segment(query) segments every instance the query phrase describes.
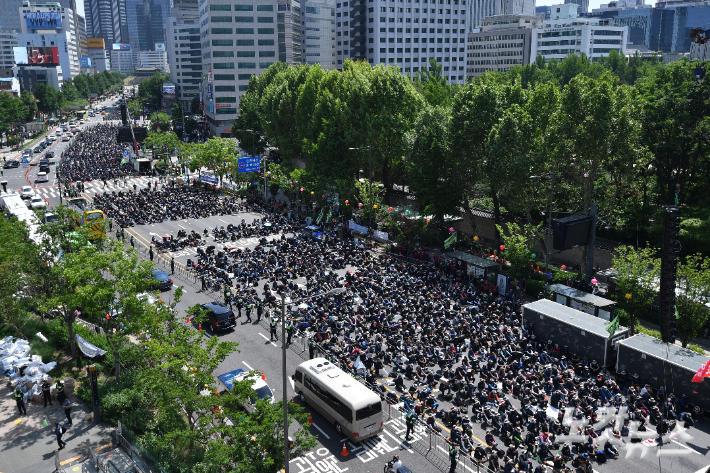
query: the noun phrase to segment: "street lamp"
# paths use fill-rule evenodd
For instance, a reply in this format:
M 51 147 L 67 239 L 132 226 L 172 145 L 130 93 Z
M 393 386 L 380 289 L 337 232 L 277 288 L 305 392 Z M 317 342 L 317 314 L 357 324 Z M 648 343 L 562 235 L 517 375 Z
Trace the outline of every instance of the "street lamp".
M 548 226 L 546 234 L 546 244 L 547 248 L 545 262 L 545 277 L 547 278 L 550 255 L 552 248 L 552 215 L 553 197 L 555 176 L 555 172 L 554 170 L 548 174 L 537 176 L 530 176 L 531 179 L 538 179 L 546 177 L 550 177 L 550 197 L 549 201 L 548 222 Z
M 304 300 L 316 298 L 327 295 L 343 294 L 347 289 L 343 287 L 338 287 L 326 292 L 320 293 L 300 299 L 292 300 L 283 292 L 279 294 L 281 298 L 281 314 L 282 358 L 283 410 L 284 447 L 284 469 L 285 473 L 289 473 L 289 452 L 290 448 L 289 441 L 288 428 L 289 424 L 288 419 L 287 376 L 286 361 L 286 353 L 285 308 L 286 303 L 298 303 Z
M 365 149 L 369 150 L 369 175 L 368 196 L 369 200 L 368 207 L 371 207 L 372 203 L 372 162 L 371 145 L 364 147 L 356 147 L 358 148 L 352 147 L 348 150 L 365 150 Z M 369 216 L 369 220 L 368 229 L 372 229 L 372 209 L 368 210 Z

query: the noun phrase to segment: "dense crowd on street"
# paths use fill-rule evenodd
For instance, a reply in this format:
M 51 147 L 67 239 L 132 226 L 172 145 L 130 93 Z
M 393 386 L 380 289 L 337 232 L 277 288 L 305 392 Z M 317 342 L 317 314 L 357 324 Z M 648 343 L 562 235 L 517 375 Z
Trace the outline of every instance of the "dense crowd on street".
M 431 429 L 441 431 L 438 422 L 450 429 L 451 456 L 468 455 L 495 472 L 529 472 L 562 471 L 566 467 L 586 467 L 596 461 L 617 458 L 620 446 L 636 431 L 652 431 L 666 435 L 678 423 L 687 428 L 694 424 L 694 410 L 685 397 L 677 398 L 651 386 L 634 386 L 632 374 L 617 382 L 626 373 L 614 375 L 596 361 L 570 351 L 563 340 L 535 340 L 530 325 L 523 326 L 518 293 L 500 294 L 482 278 L 466 279 L 449 260 L 417 265 L 405 263 L 391 256 L 367 251 L 363 246 L 331 236 L 319 241 L 303 236 L 277 239 L 271 247 L 241 254 L 229 271 L 243 276 L 234 295 L 225 288 L 225 301 L 236 304 L 241 317 L 242 307 L 255 307 L 279 317 L 280 298 L 276 291 L 286 288 L 294 299 L 346 286 L 347 293 L 308 300 L 303 304 L 287 307 L 289 341 L 295 333 L 308 338 L 311 355 L 324 354 L 342 367 L 362 376 L 386 400 L 399 405 Z M 479 423 L 486 429 L 483 443 L 474 438 L 473 425 Z M 560 435 L 573 435 L 574 441 L 557 442 Z M 258 279 L 264 290 L 254 288 Z M 564 417 L 566 407 L 572 417 Z
M 130 176 L 137 175 L 132 165 L 126 163 L 122 164 L 122 152 L 126 146 L 118 143 L 116 139 L 116 131 L 107 125 L 98 125 L 92 127 L 88 127 L 81 131 L 70 148 L 64 151 L 58 166 L 59 178 L 65 184 L 102 180 L 113 180 Z

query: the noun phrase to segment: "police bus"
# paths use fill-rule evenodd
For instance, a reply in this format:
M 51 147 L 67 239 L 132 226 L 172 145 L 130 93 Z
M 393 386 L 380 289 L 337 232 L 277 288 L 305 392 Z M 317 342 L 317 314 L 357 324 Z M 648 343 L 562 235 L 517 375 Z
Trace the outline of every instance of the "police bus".
M 377 435 L 383 431 L 383 417 L 382 402 L 379 396 L 345 372 L 324 358 L 315 358 L 299 365 L 296 369 L 294 376 L 294 385 L 296 393 L 334 425 L 339 434 L 346 436 L 354 442 L 358 442 Z

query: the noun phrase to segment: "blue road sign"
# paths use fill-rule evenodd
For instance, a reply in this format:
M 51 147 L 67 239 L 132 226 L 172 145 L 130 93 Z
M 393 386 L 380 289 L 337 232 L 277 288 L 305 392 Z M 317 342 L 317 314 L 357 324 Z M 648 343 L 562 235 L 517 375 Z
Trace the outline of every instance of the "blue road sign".
M 128 150 L 124 150 L 122 154 L 123 154 L 124 157 L 128 157 L 129 156 L 129 152 Z
M 244 157 L 238 159 L 238 172 L 241 173 L 256 172 L 260 171 L 260 157 Z

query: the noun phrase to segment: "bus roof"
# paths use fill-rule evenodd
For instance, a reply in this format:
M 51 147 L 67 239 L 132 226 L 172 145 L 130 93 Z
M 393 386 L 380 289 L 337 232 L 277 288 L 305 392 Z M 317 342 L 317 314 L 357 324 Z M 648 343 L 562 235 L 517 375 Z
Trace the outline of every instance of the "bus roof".
M 358 409 L 381 401 L 380 396 L 369 389 L 350 375 L 324 358 L 314 358 L 299 365 L 297 369 L 313 377 L 318 383 L 327 387 L 332 391 L 338 393 L 342 399 L 351 403 L 353 408 Z

